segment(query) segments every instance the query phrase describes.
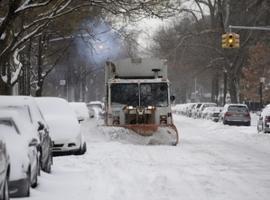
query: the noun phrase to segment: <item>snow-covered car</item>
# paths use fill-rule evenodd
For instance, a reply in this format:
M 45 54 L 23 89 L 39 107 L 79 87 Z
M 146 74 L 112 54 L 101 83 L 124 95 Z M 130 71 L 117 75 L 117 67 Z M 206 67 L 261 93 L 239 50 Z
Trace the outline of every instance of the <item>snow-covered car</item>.
M 207 109 L 206 107 L 202 113 L 202 117 L 208 119 L 209 119 L 215 122 L 218 122 L 220 117 L 220 114 L 223 109 L 223 107 L 207 107 Z
M 30 195 L 30 187 L 36 187 L 38 183 L 39 163 L 39 156 L 37 151 L 37 147 L 38 143 L 37 139 L 31 136 L 33 134 L 29 134 L 32 130 L 32 128 L 28 126 L 23 116 L 19 116 L 18 112 L 12 111 L 1 110 L 0 115 L 0 136 L 5 140 L 8 153 L 10 157 L 10 169 L 9 184 L 9 193 L 11 197 L 25 197 Z
M 208 119 L 210 113 L 213 108 L 214 107 L 208 107 L 204 109 L 201 114 L 201 118 L 206 119 Z
M 79 122 L 84 121 L 88 119 L 90 119 L 88 118 L 92 116 L 88 114 L 90 113 L 89 112 L 88 109 L 86 105 L 86 103 L 80 102 L 70 102 L 69 104 L 76 114 L 77 118 Z
M 0 200 L 8 200 L 9 198 L 8 183 L 9 179 L 10 165 L 9 155 L 6 149 L 6 145 L 3 139 L 2 140 L 0 135 Z M 1 123 L 0 125 L 0 131 L 1 129 Z
M 0 110 L 3 109 L 13 110 L 18 112 L 20 116 L 24 117 L 26 119 L 25 121 L 28 125 L 32 127 L 34 134 L 34 135 L 38 141 L 38 147 L 40 166 L 43 171 L 50 173 L 51 171 L 51 167 L 53 163 L 52 158 L 52 141 L 49 133 L 49 129 L 47 123 L 42 114 L 38 106 L 33 97 L 29 96 L 1 96 L 0 106 Z
M 197 112 L 197 118 L 200 118 L 204 109 L 208 107 L 214 107 L 218 105 L 215 103 L 210 103 L 212 102 L 208 103 L 202 103 Z
M 65 99 L 54 97 L 40 97 L 35 99 L 39 106 L 48 124 L 50 129 L 50 133 L 53 141 L 53 155 L 72 154 L 84 154 L 86 151 L 86 142 L 85 142 L 82 134 L 80 125 L 78 121 L 75 113 L 69 104 Z
M 270 107 L 268 106 L 269 107 L 265 107 L 262 111 L 258 120 L 257 124 L 257 128 L 258 132 L 269 133 L 270 133 Z
M 94 111 L 94 116 L 97 118 L 103 118 L 104 116 L 104 103 L 100 101 L 89 101 L 91 102 L 87 103 L 87 107 L 88 107 L 90 113 L 92 113 L 91 109 L 92 110 Z
M 244 104 L 226 104 L 223 109 L 220 115 L 220 119 L 223 123 L 224 124 L 230 124 L 243 125 L 250 126 L 251 123 L 251 119 L 248 107 Z
M 194 108 L 196 107 L 196 103 L 189 103 L 186 110 L 186 114 L 188 117 L 192 117 L 192 113 Z
M 194 118 L 198 118 L 198 113 L 200 106 L 201 108 L 202 103 L 196 103 L 192 108 L 191 112 L 191 116 Z

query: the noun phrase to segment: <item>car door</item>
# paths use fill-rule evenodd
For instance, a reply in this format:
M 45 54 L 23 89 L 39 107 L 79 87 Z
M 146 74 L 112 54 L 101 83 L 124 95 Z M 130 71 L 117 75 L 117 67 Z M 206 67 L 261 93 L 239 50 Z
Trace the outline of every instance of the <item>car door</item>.
M 5 147 L 3 142 L 4 141 L 0 140 L 0 190 L 3 186 L 5 178 L 6 164 L 5 156 L 4 147 Z

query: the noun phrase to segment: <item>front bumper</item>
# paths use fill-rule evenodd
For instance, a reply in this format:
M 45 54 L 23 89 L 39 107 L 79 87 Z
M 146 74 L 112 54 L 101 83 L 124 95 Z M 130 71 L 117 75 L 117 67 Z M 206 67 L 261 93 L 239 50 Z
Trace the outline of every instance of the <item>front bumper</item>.
M 75 153 L 79 150 L 81 146 L 81 142 L 78 140 L 57 140 L 53 142 L 53 146 L 52 149 L 53 155 L 72 154 Z

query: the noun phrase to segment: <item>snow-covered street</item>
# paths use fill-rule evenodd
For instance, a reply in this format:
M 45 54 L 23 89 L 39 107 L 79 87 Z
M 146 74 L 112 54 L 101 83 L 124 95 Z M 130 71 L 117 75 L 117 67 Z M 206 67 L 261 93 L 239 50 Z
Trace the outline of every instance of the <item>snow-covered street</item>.
M 137 145 L 110 140 L 99 133 L 99 129 L 94 120 L 87 123 L 84 128 L 88 151 L 84 156 L 70 156 L 54 158 L 54 164 L 52 174 L 41 173 L 39 186 L 31 191 L 31 196 L 28 200 L 79 200 L 83 199 L 102 200 L 153 200 L 168 200 L 172 199 L 195 200 L 207 200 L 211 199 L 222 200 L 256 200 L 268 200 L 270 195 L 270 134 L 258 134 L 254 122 L 251 127 L 230 126 L 205 120 L 196 120 L 177 115 L 174 117 L 175 123 L 180 132 L 180 142 L 178 146 L 151 146 Z

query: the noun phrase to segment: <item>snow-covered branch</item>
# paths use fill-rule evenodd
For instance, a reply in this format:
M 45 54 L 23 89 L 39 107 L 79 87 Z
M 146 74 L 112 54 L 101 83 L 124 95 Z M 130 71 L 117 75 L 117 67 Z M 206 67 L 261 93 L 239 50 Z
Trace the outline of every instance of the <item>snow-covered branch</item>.
M 20 13 L 18 12 L 26 11 L 26 10 L 40 7 L 47 6 L 51 1 L 52 3 L 52 0 L 48 0 L 42 3 L 31 3 L 33 4 L 29 3 L 32 1 L 30 0 L 26 0 L 19 8 L 15 10 L 15 13 Z
M 1 76 L 1 77 L 3 81 L 4 82 L 8 84 L 13 85 L 18 81 L 18 78 L 22 70 L 23 66 L 19 59 L 20 55 L 19 57 L 19 52 L 23 50 L 24 48 L 24 47 L 20 49 L 16 49 L 13 55 L 13 66 L 15 70 L 16 71 L 11 71 L 10 73 L 6 73 L 6 74 Z M 11 66 L 8 66 L 9 70 L 10 70 Z

